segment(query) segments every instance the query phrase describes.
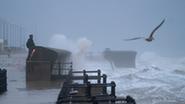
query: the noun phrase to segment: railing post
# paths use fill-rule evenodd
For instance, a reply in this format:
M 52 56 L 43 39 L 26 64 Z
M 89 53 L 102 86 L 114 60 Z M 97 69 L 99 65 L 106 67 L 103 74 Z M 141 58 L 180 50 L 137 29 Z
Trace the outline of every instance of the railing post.
M 84 84 L 88 82 L 88 75 L 86 73 L 84 76 L 83 82 Z
M 83 76 L 85 76 L 86 72 L 86 70 L 83 70 Z
M 101 83 L 101 70 L 98 69 L 97 72 L 98 72 L 98 76 L 97 83 Z
M 91 97 L 91 84 L 92 83 L 88 82 L 86 84 L 86 90 L 85 94 L 87 97 Z
M 73 74 L 72 73 L 72 69 L 70 69 L 68 73 L 69 77 L 71 78 Z
M 73 64 L 71 61 L 70 65 L 71 63 L 70 68 L 71 71 L 73 68 L 72 64 Z
M 113 96 L 115 98 L 116 97 L 115 93 L 115 89 L 116 85 L 114 81 L 111 81 L 111 96 Z M 115 104 L 115 99 L 112 99 L 111 102 L 111 104 Z
M 116 85 L 114 81 L 111 81 L 111 96 L 115 96 L 115 89 Z
M 103 84 L 106 84 L 107 82 L 107 75 L 105 74 L 103 74 Z M 107 87 L 105 85 L 103 88 L 103 94 L 107 94 Z
M 73 75 L 72 70 L 69 70 L 67 81 L 68 79 L 69 83 L 72 83 L 72 79 Z
M 98 101 L 96 101 L 96 97 L 94 95 L 92 98 L 92 104 L 98 104 Z

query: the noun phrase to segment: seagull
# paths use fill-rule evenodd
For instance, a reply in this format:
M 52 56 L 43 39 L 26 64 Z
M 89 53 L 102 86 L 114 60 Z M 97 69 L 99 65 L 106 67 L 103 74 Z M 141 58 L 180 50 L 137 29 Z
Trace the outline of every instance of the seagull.
M 130 41 L 140 39 L 144 39 L 148 42 L 150 42 L 155 39 L 154 38 L 153 36 L 157 29 L 162 26 L 162 25 L 165 21 L 165 19 L 163 19 L 163 21 L 155 28 L 154 29 L 150 34 L 148 38 L 142 37 L 137 37 L 129 39 L 125 39 L 125 41 Z

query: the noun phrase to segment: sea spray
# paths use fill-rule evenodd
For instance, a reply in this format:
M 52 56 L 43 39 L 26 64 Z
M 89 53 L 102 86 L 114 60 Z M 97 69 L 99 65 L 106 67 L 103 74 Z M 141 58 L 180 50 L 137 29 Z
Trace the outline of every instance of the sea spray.
M 64 35 L 60 34 L 54 34 L 50 39 L 48 43 L 48 47 L 54 48 L 67 50 L 73 52 L 75 50 L 76 50 L 77 47 L 75 47 L 75 42 L 69 39 Z
M 67 50 L 71 52 L 72 53 L 73 65 L 74 70 L 83 70 L 85 67 L 85 56 L 88 52 L 90 48 L 92 45 L 92 41 L 91 41 L 88 39 L 84 37 L 80 38 L 76 40 L 72 40 L 68 38 L 64 35 L 60 34 L 56 34 L 52 36 L 49 42 L 48 47 L 54 48 Z

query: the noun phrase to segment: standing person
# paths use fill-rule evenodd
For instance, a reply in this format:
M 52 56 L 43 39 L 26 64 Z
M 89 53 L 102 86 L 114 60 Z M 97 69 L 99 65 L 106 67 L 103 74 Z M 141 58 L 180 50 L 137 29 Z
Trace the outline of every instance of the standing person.
M 34 41 L 33 40 L 33 35 L 31 34 L 30 33 L 29 38 L 26 43 L 26 45 L 29 51 L 28 54 L 27 61 L 29 59 L 33 49 L 34 49 L 35 45 Z

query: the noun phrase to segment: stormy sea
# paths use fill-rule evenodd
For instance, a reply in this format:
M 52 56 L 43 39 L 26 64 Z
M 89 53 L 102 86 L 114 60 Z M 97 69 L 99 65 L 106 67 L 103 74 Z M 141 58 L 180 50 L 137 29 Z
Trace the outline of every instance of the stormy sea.
M 185 104 L 185 58 L 177 58 L 163 57 L 155 53 L 150 52 L 146 52 L 136 57 L 136 68 L 116 68 L 115 66 L 111 66 L 110 63 L 104 60 L 95 61 L 89 60 L 81 60 L 80 65 L 81 63 L 83 69 L 75 69 L 73 70 L 82 70 L 84 69 L 89 70 L 95 70 L 100 69 L 103 74 L 107 74 L 108 78 L 108 82 L 115 81 L 116 85 L 116 96 L 124 96 L 129 95 L 136 99 L 136 104 Z M 8 91 L 0 95 L 0 104 L 55 104 L 58 95 L 61 88 L 44 88 L 28 90 L 26 87 L 25 72 L 25 61 L 28 53 L 14 53 L 9 56 L 5 55 L 0 55 L 0 68 L 7 69 L 7 75 Z

